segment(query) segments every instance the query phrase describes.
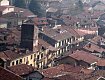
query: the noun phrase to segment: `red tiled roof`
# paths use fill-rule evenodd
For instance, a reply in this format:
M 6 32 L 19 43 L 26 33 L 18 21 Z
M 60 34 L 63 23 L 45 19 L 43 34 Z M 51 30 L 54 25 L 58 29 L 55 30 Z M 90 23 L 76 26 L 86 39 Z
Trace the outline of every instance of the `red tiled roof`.
M 21 52 L 16 52 L 11 50 L 7 50 L 0 53 L 0 58 L 3 58 L 7 60 L 13 60 L 23 56 L 34 54 L 31 52 L 27 53 L 27 54 L 20 51 Z
M 81 69 L 81 67 L 75 67 L 70 65 L 62 64 L 61 65 L 53 67 L 46 69 L 42 70 L 43 75 L 46 77 L 50 77 L 51 78 L 58 75 L 62 74 L 64 72 L 70 72 L 75 73 L 79 73 Z
M 7 55 L 4 54 L 6 53 L 1 52 L 0 54 L 0 58 L 2 58 L 6 60 L 8 60 L 9 59 Z
M 64 15 L 62 16 L 61 17 L 65 23 L 65 24 L 69 26 L 69 25 L 73 25 L 72 26 L 81 20 L 77 18 L 76 17 L 67 15 Z
M 69 56 L 77 60 L 81 60 L 91 64 L 92 63 L 97 62 L 99 58 L 87 52 L 83 51 L 79 51 L 77 50 L 76 52 L 70 55 Z
M 78 79 L 74 79 L 76 78 L 71 75 L 64 75 L 60 76 L 54 77 L 55 80 L 80 80 Z
M 21 77 L 10 71 L 6 69 L 3 69 L 1 66 L 0 68 L 0 80 L 23 80 Z
M 9 70 L 21 76 L 24 75 L 28 74 L 34 71 L 35 69 L 35 68 L 29 65 L 23 64 L 19 64 L 21 65 L 17 65 L 9 67 L 8 68 Z
M 86 69 L 82 68 L 81 71 L 83 73 L 87 75 L 92 73 L 94 70 L 90 69 Z
M 20 15 L 21 14 L 25 17 L 34 15 L 30 10 L 21 8 L 15 7 L 14 9 L 14 13 L 15 12 L 19 13 L 20 11 Z M 36 15 L 35 14 L 35 16 L 36 16 Z
M 0 6 L 0 11 L 2 11 L 6 9 L 8 7 L 4 6 Z
M 54 51 L 58 50 L 57 49 L 45 41 L 41 39 L 38 39 L 39 43 L 40 46 L 43 47 L 42 46 L 50 50 Z M 39 48 L 39 50 L 40 49 L 42 48 Z
M 90 16 L 93 18 L 98 18 L 105 12 L 103 11 L 94 11 L 92 15 Z
M 102 37 L 98 35 L 99 36 L 96 36 L 92 39 L 88 41 L 91 41 L 93 43 L 98 44 L 99 41 L 105 41 L 105 39 Z
M 44 25 L 48 24 L 47 19 L 44 17 L 40 18 L 36 17 L 34 19 L 35 24 L 38 25 Z
M 74 29 L 77 33 L 78 34 L 81 36 L 83 36 L 87 34 L 77 29 Z
M 105 49 L 101 47 L 96 44 L 92 43 L 87 43 L 89 44 L 86 44 L 83 48 L 89 51 L 94 52 L 94 51 L 98 52 L 102 53 L 101 52 L 105 51 Z
M 105 59 L 99 59 L 96 65 L 101 66 L 105 66 Z

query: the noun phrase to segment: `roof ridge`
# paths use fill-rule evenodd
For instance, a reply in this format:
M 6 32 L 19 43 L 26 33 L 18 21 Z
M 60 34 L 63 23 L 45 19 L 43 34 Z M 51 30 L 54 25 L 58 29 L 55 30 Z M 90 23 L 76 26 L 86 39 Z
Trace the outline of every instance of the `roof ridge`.
M 21 78 L 22 80 L 23 78 L 22 77 L 17 74 L 16 74 L 13 72 L 7 69 L 0 67 L 1 68 L 17 76 Z
M 76 30 L 72 28 L 73 30 L 74 31 L 80 36 Z
M 9 60 L 10 58 L 9 57 L 5 52 L 4 50 L 3 52 L 6 56 Z

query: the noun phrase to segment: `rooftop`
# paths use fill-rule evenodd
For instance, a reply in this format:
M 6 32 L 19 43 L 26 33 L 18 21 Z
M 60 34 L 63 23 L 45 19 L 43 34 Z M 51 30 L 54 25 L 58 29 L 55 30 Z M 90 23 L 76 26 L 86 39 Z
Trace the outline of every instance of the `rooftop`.
M 21 65 L 17 65 L 9 67 L 8 68 L 9 70 L 21 76 L 24 75 L 26 75 L 36 70 L 35 68 L 29 65 L 23 64 L 19 64 Z
M 0 80 L 15 80 L 13 79 L 18 80 L 23 80 L 21 77 L 10 71 L 1 67 L 0 68 Z
M 81 60 L 91 64 L 92 63 L 97 62 L 99 58 L 95 56 L 90 53 L 80 50 L 82 51 L 78 51 L 77 49 L 77 51 L 70 55 L 69 56 L 75 59 L 80 61 Z
M 91 42 L 87 44 L 83 47 L 86 51 L 87 50 L 93 52 L 95 52 L 100 53 L 105 52 L 105 49 L 99 46 L 93 42 L 92 44 Z
M 81 69 L 81 67 L 75 67 L 70 65 L 64 64 L 62 64 L 60 65 L 46 69 L 45 69 L 41 71 L 45 77 L 47 77 L 51 78 L 58 75 L 62 75 L 66 72 L 79 73 Z
M 18 48 L 17 51 L 17 52 L 11 50 L 7 50 L 2 52 L 0 52 L 0 58 L 2 58 L 6 60 L 13 60 L 23 56 L 26 56 L 34 53 L 31 52 L 27 53 L 20 52 L 22 51 L 18 52 Z

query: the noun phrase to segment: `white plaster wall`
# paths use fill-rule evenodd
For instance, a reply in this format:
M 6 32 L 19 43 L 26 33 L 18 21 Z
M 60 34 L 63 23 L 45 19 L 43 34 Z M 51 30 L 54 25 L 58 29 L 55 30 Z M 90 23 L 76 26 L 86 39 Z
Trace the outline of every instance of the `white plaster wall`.
M 3 0 L 0 2 L 0 6 L 9 6 L 9 1 L 7 0 Z

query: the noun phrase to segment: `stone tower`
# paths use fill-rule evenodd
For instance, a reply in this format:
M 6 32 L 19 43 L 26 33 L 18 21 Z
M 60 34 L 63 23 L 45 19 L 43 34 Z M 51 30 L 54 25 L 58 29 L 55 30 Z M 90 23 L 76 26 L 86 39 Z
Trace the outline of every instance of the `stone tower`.
M 32 23 L 24 23 L 23 25 L 22 23 L 21 30 L 21 47 L 29 50 L 34 52 L 34 48 L 38 45 L 38 28 Z

